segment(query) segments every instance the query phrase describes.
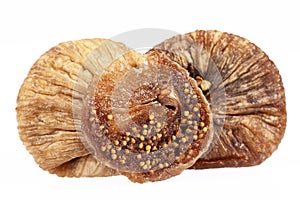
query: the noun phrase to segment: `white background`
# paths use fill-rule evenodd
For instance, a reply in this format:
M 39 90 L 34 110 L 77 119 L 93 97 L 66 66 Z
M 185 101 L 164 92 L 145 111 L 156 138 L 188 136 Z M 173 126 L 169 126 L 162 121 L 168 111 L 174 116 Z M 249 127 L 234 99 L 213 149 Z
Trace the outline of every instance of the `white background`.
M 300 199 L 299 191 L 300 187 L 300 167 L 299 98 L 299 65 L 300 7 L 296 1 L 218 1 L 190 1 L 166 2 L 162 0 L 138 1 L 78 1 L 12 1 L 0 1 L 0 87 L 1 91 L 0 104 L 1 135 L 0 144 L 0 199 L 105 199 L 191 199 L 275 199 Z M 277 65 L 281 73 L 286 91 L 288 118 L 288 123 L 285 136 L 278 150 L 265 162 L 259 166 L 249 168 L 229 169 L 216 169 L 197 171 L 185 171 L 180 175 L 163 182 L 151 183 L 141 185 L 129 182 L 126 177 L 98 178 L 83 178 L 79 179 L 59 178 L 40 169 L 35 163 L 20 141 L 18 135 L 15 109 L 18 90 L 33 63 L 48 49 L 60 42 L 77 39 L 100 37 L 109 38 L 126 31 L 140 28 L 159 28 L 168 29 L 182 33 L 193 31 L 197 29 L 214 29 L 234 33 L 249 39 L 263 49 Z

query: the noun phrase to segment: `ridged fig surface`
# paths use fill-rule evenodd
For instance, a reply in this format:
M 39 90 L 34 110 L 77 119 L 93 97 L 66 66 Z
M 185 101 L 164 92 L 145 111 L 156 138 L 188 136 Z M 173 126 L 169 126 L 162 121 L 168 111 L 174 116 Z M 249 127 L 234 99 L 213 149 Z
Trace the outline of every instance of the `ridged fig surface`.
M 211 147 L 211 151 L 205 156 L 199 159 L 192 168 L 236 167 L 257 165 L 270 156 L 277 148 L 284 134 L 286 125 L 286 106 L 284 89 L 280 74 L 276 66 L 260 48 L 246 39 L 235 35 L 217 31 L 204 31 L 198 30 L 198 31 L 176 36 L 165 41 L 153 48 L 166 51 L 170 57 L 190 72 L 190 76 L 196 79 L 200 78 L 206 80 L 209 84 L 209 88 L 205 88 L 205 85 L 199 85 L 204 91 L 211 105 L 215 130 L 215 139 Z

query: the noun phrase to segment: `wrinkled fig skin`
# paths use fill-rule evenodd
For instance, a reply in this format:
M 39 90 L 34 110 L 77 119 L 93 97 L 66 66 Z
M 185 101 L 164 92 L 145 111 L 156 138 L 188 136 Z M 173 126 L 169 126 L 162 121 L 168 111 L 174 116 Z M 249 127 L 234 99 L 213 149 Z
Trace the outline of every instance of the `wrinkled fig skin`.
M 74 95 L 80 102 L 85 92 L 83 87 L 75 91 L 74 85 L 78 80 L 78 73 L 82 68 L 87 55 L 102 43 L 104 39 L 92 39 L 90 40 L 84 40 L 68 42 L 60 44 L 54 47 L 44 54 L 39 59 L 32 67 L 19 92 L 16 109 L 17 113 L 18 126 L 20 138 L 23 142 L 27 149 L 41 168 L 55 174 L 60 176 L 77 177 L 86 176 L 90 177 L 99 176 L 109 176 L 118 174 L 117 172 L 101 164 L 94 158 L 90 154 L 84 146 L 80 138 L 80 134 L 74 124 L 80 120 L 74 117 L 73 110 L 73 102 Z M 86 81 L 82 80 L 83 86 Z M 119 48 L 124 48 L 120 45 Z
M 219 105 L 212 108 L 214 126 L 218 128 L 218 122 L 217 118 L 223 118 L 224 126 L 215 132 L 215 140 L 212 144 L 211 151 L 205 156 L 199 159 L 191 168 L 198 169 L 225 167 L 234 167 L 251 166 L 259 164 L 271 155 L 277 148 L 284 134 L 286 125 L 286 108 L 284 88 L 280 75 L 277 68 L 264 52 L 252 43 L 245 39 L 235 35 L 216 31 L 197 31 L 171 38 L 158 45 L 154 48 L 166 51 L 170 57 L 190 72 L 190 76 L 194 78 L 199 74 L 204 80 L 208 80 L 212 85 L 210 89 L 206 94 L 209 101 L 213 99 Z M 222 80 L 221 81 L 211 75 L 211 66 L 216 66 Z M 221 87 L 225 89 L 225 98 L 218 96 Z M 226 109 L 220 110 L 221 106 Z

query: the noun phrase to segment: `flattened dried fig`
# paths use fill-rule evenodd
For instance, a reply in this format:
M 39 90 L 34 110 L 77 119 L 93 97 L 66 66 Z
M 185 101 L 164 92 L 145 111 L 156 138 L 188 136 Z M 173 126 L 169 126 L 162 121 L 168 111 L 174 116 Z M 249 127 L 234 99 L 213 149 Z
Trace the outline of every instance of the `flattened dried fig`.
M 158 181 L 166 179 L 179 174 L 185 169 L 193 165 L 198 158 L 208 151 L 212 138 L 210 130 L 211 122 L 211 117 L 207 102 L 204 97 L 195 80 L 188 76 L 188 72 L 170 59 L 162 52 L 153 51 L 148 53 L 146 57 L 134 52 L 130 52 L 112 64 L 90 87 L 84 105 L 83 124 L 83 135 L 86 146 L 99 161 L 109 167 L 117 170 L 134 182 Z
M 127 48 L 123 45 L 102 39 L 92 39 L 67 42 L 54 47 L 44 54 L 39 59 L 32 67 L 28 75 L 20 89 L 17 101 L 17 115 L 19 134 L 21 139 L 28 150 L 42 169 L 47 170 L 60 176 L 73 176 L 77 177 L 84 176 L 108 176 L 118 174 L 115 170 L 109 168 L 103 165 L 91 156 L 82 143 L 80 136 L 82 132 L 77 128 L 81 118 L 72 111 L 79 110 L 89 81 L 102 67 L 108 63 L 113 61 L 115 56 L 127 50 Z M 93 65 L 83 66 L 87 56 L 100 45 L 105 46 L 107 51 L 103 53 L 106 59 L 98 62 L 98 69 L 92 69 Z
M 198 169 L 203 168 L 252 166 L 260 163 L 270 156 L 274 150 L 276 150 L 284 134 L 286 123 L 286 108 L 284 88 L 278 70 L 274 64 L 262 50 L 252 43 L 245 39 L 235 35 L 216 31 L 196 31 L 186 34 L 173 37 L 156 46 L 154 49 L 165 51 L 168 56 L 189 71 L 191 77 L 198 80 L 199 86 L 203 91 L 210 103 L 212 111 L 215 130 L 215 137 L 211 151 L 205 156 L 199 159 L 192 168 Z

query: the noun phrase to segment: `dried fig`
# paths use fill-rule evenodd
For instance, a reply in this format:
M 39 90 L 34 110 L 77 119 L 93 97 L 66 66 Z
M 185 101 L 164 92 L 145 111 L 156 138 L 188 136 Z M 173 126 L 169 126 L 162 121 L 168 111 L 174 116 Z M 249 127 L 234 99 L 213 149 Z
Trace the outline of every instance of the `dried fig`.
M 54 47 L 44 54 L 39 59 L 32 67 L 20 89 L 17 101 L 17 115 L 19 134 L 21 139 L 28 150 L 42 169 L 47 170 L 60 176 L 73 176 L 77 177 L 84 176 L 107 176 L 119 174 L 118 172 L 103 165 L 89 154 L 91 153 L 83 146 L 80 136 L 81 134 L 77 127 L 81 119 L 72 111 L 79 109 L 89 81 L 99 71 L 101 71 L 101 66 L 107 65 L 115 59 L 115 57 L 128 50 L 124 45 L 107 40 L 101 39 L 92 39 L 90 40 L 83 40 L 66 42 Z M 98 69 L 92 69 L 92 65 L 84 66 L 85 59 L 101 44 L 107 52 L 100 52 L 105 55 L 105 59 L 98 61 Z
M 286 125 L 286 109 L 285 96 L 283 84 L 278 70 L 274 64 L 262 50 L 248 40 L 235 35 L 217 31 L 198 31 L 176 36 L 165 41 L 155 47 L 156 50 L 163 50 L 173 60 L 189 71 L 191 77 L 198 80 L 199 86 L 203 91 L 210 104 L 212 111 L 214 126 L 214 139 L 211 149 L 208 154 L 198 160 L 192 168 L 197 169 L 220 167 L 236 167 L 257 165 L 270 156 L 277 148 L 284 134 Z
M 117 170 L 134 182 L 141 182 L 163 180 L 179 174 L 185 169 L 193 165 L 198 158 L 208 151 L 212 138 L 210 130 L 211 117 L 207 102 L 195 80 L 188 76 L 187 70 L 181 67 L 162 53 L 154 51 L 144 56 L 131 52 L 115 62 L 92 84 L 85 100 L 82 124 L 83 135 L 86 146 L 99 161 L 105 165 Z

